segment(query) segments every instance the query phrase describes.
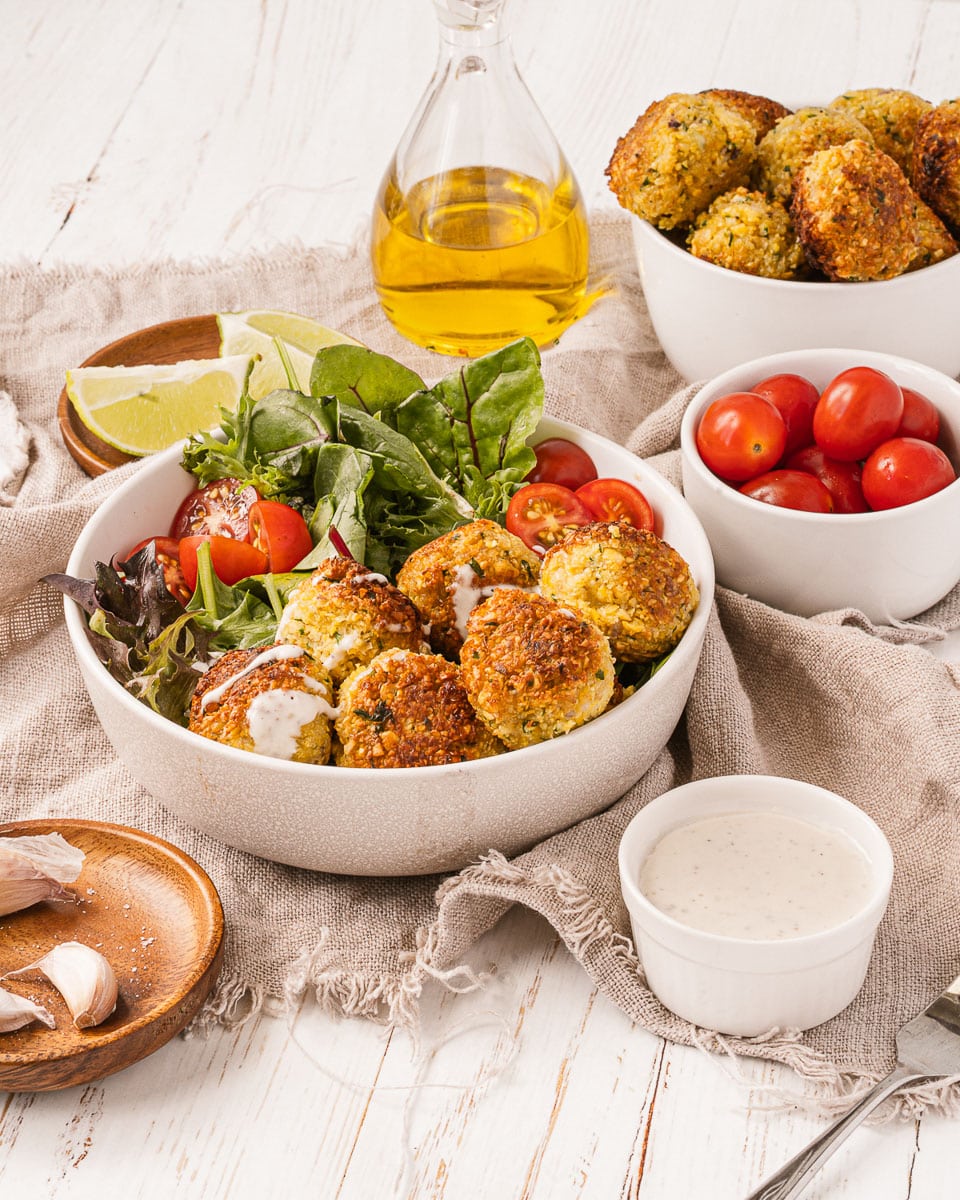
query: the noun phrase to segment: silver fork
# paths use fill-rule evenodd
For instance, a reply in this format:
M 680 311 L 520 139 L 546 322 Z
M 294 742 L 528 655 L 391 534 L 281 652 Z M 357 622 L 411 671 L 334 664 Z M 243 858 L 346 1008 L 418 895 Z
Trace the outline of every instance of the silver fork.
M 748 1196 L 745 1200 L 792 1200 L 800 1194 L 816 1171 L 873 1109 L 894 1092 L 907 1083 L 926 1078 L 960 1075 L 960 976 L 958 976 L 926 1010 L 903 1027 L 896 1037 L 897 1064 L 893 1071 L 868 1091 L 854 1107 L 830 1126 Z

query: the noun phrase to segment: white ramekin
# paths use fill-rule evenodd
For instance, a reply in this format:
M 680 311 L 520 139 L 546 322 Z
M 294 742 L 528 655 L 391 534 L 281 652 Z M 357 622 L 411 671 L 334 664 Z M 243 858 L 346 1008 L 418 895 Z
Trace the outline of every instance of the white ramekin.
M 877 929 L 888 902 L 893 873 L 893 856 L 884 834 L 865 812 L 833 792 L 797 780 L 762 775 L 733 775 L 698 780 L 664 793 L 645 806 L 630 822 L 622 837 L 619 854 L 621 883 L 636 946 L 650 989 L 669 1010 L 700 1027 L 738 1036 L 759 1036 L 773 1029 L 808 1029 L 832 1018 L 852 1001 L 863 984 Z M 660 838 L 672 829 L 703 817 L 734 812 L 762 812 L 786 815 L 849 835 L 867 856 L 872 876 L 871 896 L 862 911 L 821 933 L 780 940 L 750 940 L 700 931 L 669 917 L 646 899 L 638 885 L 641 865 Z

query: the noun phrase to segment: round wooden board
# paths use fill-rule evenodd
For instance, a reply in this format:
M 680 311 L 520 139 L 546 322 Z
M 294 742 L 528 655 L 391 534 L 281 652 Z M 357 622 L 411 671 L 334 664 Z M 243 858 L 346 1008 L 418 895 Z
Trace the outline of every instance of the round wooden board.
M 217 891 L 204 870 L 174 845 L 134 828 L 86 820 L 49 818 L 0 825 L 0 837 L 58 833 L 87 855 L 79 878 L 72 886 L 79 902 L 44 902 L 0 918 L 0 974 L 34 963 L 57 942 L 79 941 L 98 949 L 112 964 L 120 990 L 115 1013 L 95 1029 L 77 1030 L 61 995 L 46 980 L 21 977 L 3 980 L 1 986 L 37 1001 L 56 1018 L 55 1030 L 36 1023 L 0 1036 L 0 1089 L 11 1091 L 48 1091 L 89 1083 L 132 1065 L 165 1044 L 193 1018 L 216 982 L 223 960 L 223 912 Z
M 189 359 L 213 358 L 219 356 L 220 336 L 215 315 L 210 314 L 168 321 L 136 331 L 98 350 L 83 362 L 81 366 L 124 366 L 170 364 Z M 58 399 L 58 419 L 61 435 L 71 455 L 88 475 L 96 476 L 132 460 L 130 456 L 106 444 L 90 431 L 79 418 L 64 389 Z

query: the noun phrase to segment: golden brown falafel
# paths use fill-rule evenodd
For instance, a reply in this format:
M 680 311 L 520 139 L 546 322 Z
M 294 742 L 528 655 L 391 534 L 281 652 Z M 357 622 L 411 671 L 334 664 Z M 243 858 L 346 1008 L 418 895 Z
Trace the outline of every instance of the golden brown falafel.
M 799 172 L 791 212 L 807 260 L 833 281 L 883 280 L 902 274 L 918 254 L 919 237 L 915 215 L 915 199 L 904 174 L 893 159 L 861 139 L 853 139 L 840 145 L 812 153 Z
M 534 587 L 539 577 L 539 559 L 520 539 L 492 521 L 481 519 L 450 531 L 412 553 L 397 574 L 397 586 L 416 606 L 427 626 L 429 643 L 435 651 L 455 660 L 466 632 L 466 621 L 470 611 L 495 586 Z
M 835 98 L 828 107 L 851 114 L 869 130 L 877 147 L 896 161 L 905 174 L 909 175 L 916 126 L 921 116 L 933 106 L 929 102 L 909 91 L 886 88 L 869 88 L 848 91 Z
M 872 144 L 872 136 L 864 125 L 849 113 L 810 105 L 784 117 L 761 139 L 757 149 L 756 185 L 768 195 L 784 204 L 789 205 L 798 175 L 810 155 L 817 151 L 858 138 Z
M 734 109 L 711 96 L 674 93 L 650 105 L 627 133 L 619 139 L 606 171 L 610 187 L 623 207 L 664 230 L 688 225 L 720 193 L 747 182 L 757 150 L 753 124 Z
M 628 662 L 642 662 L 661 657 L 678 643 L 699 603 L 699 593 L 688 566 L 680 554 L 654 533 L 615 522 L 586 525 L 574 530 L 567 538 L 548 550 L 541 566 L 541 587 L 543 594 L 562 604 L 570 604 L 601 629 L 608 638 L 616 659 Z
M 758 142 L 780 119 L 790 114 L 791 110 L 782 104 L 767 97 L 732 89 L 710 89 L 699 93 L 717 100 L 736 111 L 752 124 L 755 131 L 755 137 Z
M 958 250 L 957 242 L 937 214 L 919 198 L 914 196 L 914 216 L 918 239 L 918 248 L 917 253 L 907 269 L 911 271 L 925 267 L 953 256 Z
M 336 721 L 337 744 L 334 752 L 338 765 L 349 767 L 415 767 L 467 761 L 495 755 L 505 749 L 477 717 L 462 685 L 459 667 L 440 656 L 393 649 L 379 654 L 369 663 L 354 670 L 339 691 L 339 714 Z
M 953 231 L 960 231 L 960 99 L 952 99 L 937 105 L 921 117 L 916 128 L 910 172 L 913 185 L 918 194 Z
M 223 655 L 205 672 L 194 691 L 189 714 L 189 728 L 196 733 L 235 748 L 299 762 L 322 764 L 328 762 L 331 746 L 331 725 L 334 714 L 332 681 L 327 670 L 298 646 L 276 645 L 266 647 L 232 650 Z
M 339 684 L 356 666 L 367 662 L 383 650 L 394 647 L 419 651 L 423 645 L 422 619 L 413 602 L 383 576 L 347 557 L 331 557 L 323 561 L 290 595 L 277 626 L 277 641 L 301 646 L 328 669 L 335 684 Z
M 687 238 L 688 247 L 693 256 L 725 268 L 749 274 L 780 279 L 793 279 L 803 264 L 804 258 L 790 215 L 780 202 L 768 198 L 764 193 L 741 187 L 720 195 L 697 219 Z
M 473 708 L 491 731 L 511 750 L 555 738 L 598 716 L 607 708 L 614 690 L 615 672 L 609 644 L 599 629 L 576 612 L 545 597 L 513 589 L 499 588 L 472 612 L 467 622 L 468 634 L 461 650 L 461 677 Z

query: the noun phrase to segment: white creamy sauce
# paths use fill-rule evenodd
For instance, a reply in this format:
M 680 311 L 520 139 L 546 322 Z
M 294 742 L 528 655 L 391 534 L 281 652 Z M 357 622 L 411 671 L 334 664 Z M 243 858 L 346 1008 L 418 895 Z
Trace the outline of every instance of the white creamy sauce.
M 247 710 L 248 728 L 256 752 L 267 756 L 290 760 L 296 751 L 298 738 L 303 728 L 321 714 L 335 720 L 339 711 L 329 704 L 325 697 L 316 693 L 278 689 L 272 689 L 260 693 L 252 700 Z
M 539 585 L 523 588 L 513 584 L 504 583 L 482 586 L 477 585 L 477 574 L 470 564 L 462 564 L 455 569 L 453 581 L 449 588 L 454 613 L 456 629 L 462 638 L 467 638 L 467 621 L 474 608 L 485 599 L 492 595 L 499 588 L 519 590 L 531 593 L 540 593 Z
M 219 702 L 233 684 L 248 675 L 258 667 L 268 662 L 301 658 L 305 652 L 300 646 L 277 644 L 268 648 L 252 658 L 243 668 L 229 677 L 221 684 L 208 690 L 201 698 L 201 710 L 205 710 L 210 704 Z
M 348 631 L 339 640 L 332 651 L 322 660 L 322 664 L 328 671 L 332 671 L 341 664 L 359 640 L 359 634 L 355 631 Z
M 365 582 L 373 582 L 381 584 L 389 584 L 389 580 L 385 575 L 375 572 L 369 572 L 351 577 L 350 582 L 358 584 Z
M 819 932 L 840 924 L 866 907 L 872 888 L 869 861 L 850 837 L 839 830 L 828 830 L 795 818 L 774 813 L 734 812 L 696 820 L 664 834 L 640 867 L 639 888 L 653 905 L 679 922 L 704 931 L 751 940 L 786 939 Z

